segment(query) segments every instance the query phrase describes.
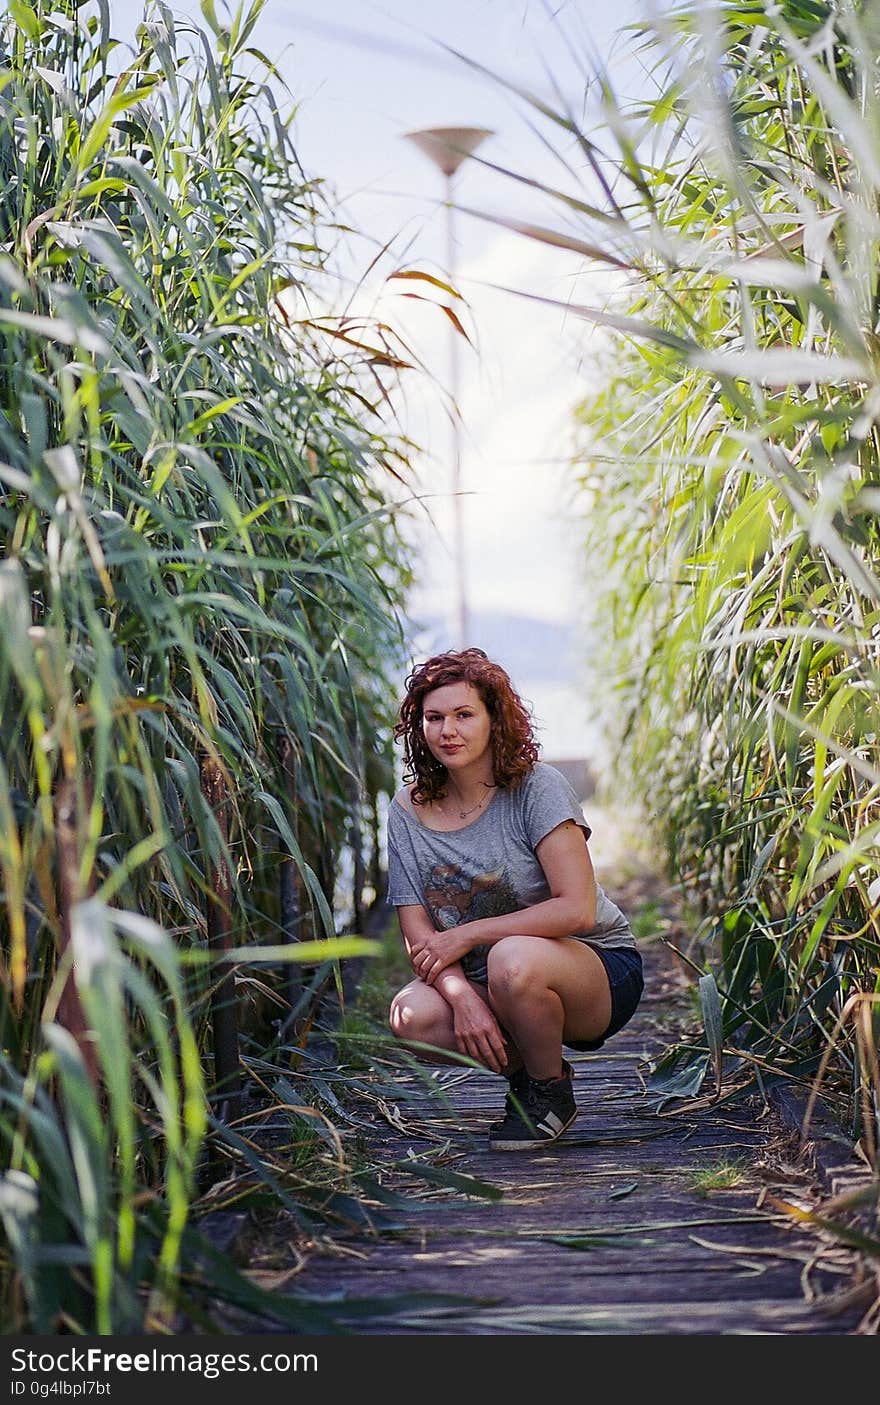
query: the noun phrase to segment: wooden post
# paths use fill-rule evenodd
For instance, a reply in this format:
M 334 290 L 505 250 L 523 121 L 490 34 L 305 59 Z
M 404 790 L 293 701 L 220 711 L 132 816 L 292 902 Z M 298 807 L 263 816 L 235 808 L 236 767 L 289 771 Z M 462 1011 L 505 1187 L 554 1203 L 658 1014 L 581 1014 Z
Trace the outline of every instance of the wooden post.
M 55 814 L 60 931 L 59 960 L 63 960 L 70 949 L 72 934 L 72 909 L 80 898 L 77 784 L 73 778 L 66 778 L 59 785 L 55 799 Z M 74 968 L 71 964 L 59 1001 L 57 1014 L 60 1025 L 70 1032 L 79 1047 L 87 1071 L 95 1086 L 99 1084 L 99 1067 L 91 1031 L 86 1020 L 76 984 Z
M 234 975 L 230 967 L 214 984 L 211 1004 L 214 1057 L 214 1094 L 221 1119 L 227 1121 L 237 1113 L 241 1087 L 236 1001 Z M 216 953 L 232 949 L 231 912 L 232 883 L 227 861 L 224 855 L 217 863 L 208 865 L 208 889 L 206 908 L 209 950 Z M 201 784 L 203 794 L 214 813 L 225 846 L 228 842 L 228 791 L 221 767 L 211 758 L 204 758 L 201 769 Z

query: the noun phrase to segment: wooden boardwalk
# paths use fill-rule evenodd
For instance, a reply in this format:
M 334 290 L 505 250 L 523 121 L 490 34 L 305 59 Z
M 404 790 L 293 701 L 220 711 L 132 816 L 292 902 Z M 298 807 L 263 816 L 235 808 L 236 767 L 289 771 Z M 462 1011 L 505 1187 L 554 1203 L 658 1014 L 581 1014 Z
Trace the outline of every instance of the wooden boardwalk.
M 310 1247 L 304 1268 L 288 1286 L 299 1293 L 361 1299 L 361 1306 L 343 1330 L 356 1334 L 851 1334 L 864 1314 L 847 1253 L 797 1227 L 768 1201 L 776 1193 L 810 1202 L 810 1176 L 797 1165 L 793 1133 L 758 1099 L 683 1110 L 680 1101 L 659 1114 L 643 1083 L 648 1060 L 669 1044 L 671 1025 L 687 1011 L 683 970 L 663 943 L 646 943 L 646 994 L 631 1024 L 598 1053 L 573 1056 L 579 1117 L 558 1143 L 541 1152 L 491 1153 L 485 1143 L 486 1124 L 497 1116 L 505 1085 L 491 1074 L 450 1068 L 400 1077 L 395 1095 L 358 1104 L 372 1157 L 388 1167 L 382 1184 L 414 1198 L 395 1207 L 393 1233 L 339 1235 Z M 500 1198 L 486 1201 L 409 1175 L 399 1165 L 406 1157 L 497 1186 Z M 694 1178 L 724 1163 L 744 1167 L 743 1179 L 732 1189 L 700 1190 Z M 399 1311 L 401 1294 L 413 1305 Z M 375 1304 L 364 1314 L 365 1297 Z

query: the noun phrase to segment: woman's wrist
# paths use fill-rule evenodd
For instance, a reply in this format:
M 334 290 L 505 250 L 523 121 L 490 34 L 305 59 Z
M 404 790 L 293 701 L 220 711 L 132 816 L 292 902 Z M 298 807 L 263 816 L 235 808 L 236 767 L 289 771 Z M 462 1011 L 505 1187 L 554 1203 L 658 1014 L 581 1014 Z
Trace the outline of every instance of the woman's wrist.
M 480 934 L 483 923 L 482 919 L 473 920 L 461 925 L 458 929 L 469 943 L 469 951 L 484 943 L 485 938 Z
M 439 991 L 451 1006 L 469 997 L 472 993 L 470 985 L 459 962 L 454 965 L 446 968 L 437 976 L 433 987 Z

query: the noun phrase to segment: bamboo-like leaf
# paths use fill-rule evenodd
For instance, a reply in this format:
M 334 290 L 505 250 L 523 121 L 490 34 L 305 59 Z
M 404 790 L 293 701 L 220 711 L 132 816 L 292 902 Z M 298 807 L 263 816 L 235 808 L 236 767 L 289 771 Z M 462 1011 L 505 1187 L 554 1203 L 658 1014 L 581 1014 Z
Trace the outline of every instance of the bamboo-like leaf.
M 870 368 L 866 362 L 840 356 L 825 356 L 816 353 L 770 347 L 750 353 L 722 351 L 703 351 L 691 353 L 689 359 L 693 367 L 715 375 L 752 380 L 772 388 L 784 388 L 800 382 L 823 384 L 842 382 L 868 382 L 873 378 Z
M 502 1199 L 504 1192 L 500 1187 L 472 1176 L 414 1158 L 408 1158 L 395 1164 L 396 1168 L 427 1182 L 452 1189 L 464 1194 L 478 1198 L 494 1201 Z
M 381 955 L 383 950 L 382 944 L 374 940 L 352 936 L 342 936 L 314 941 L 304 941 L 291 944 L 268 946 L 248 946 L 230 949 L 212 958 L 218 964 L 233 963 L 252 964 L 262 962 L 274 964 L 285 961 L 310 963 L 315 961 L 344 959 L 362 956 Z M 188 959 L 191 963 L 196 958 L 191 954 Z
M 72 318 L 63 316 L 47 317 L 7 308 L 0 308 L 0 324 L 13 329 L 17 328 L 32 335 L 74 347 L 78 347 L 98 355 L 110 356 L 111 349 L 105 337 L 92 325 L 86 322 L 75 322 Z
M 459 206 L 462 212 L 520 234 L 529 239 L 576 253 L 591 260 L 622 270 L 631 270 L 632 265 L 598 245 L 547 227 L 495 214 L 489 214 L 469 207 Z
M 423 281 L 439 289 L 452 297 L 461 300 L 462 295 L 447 282 L 423 271 L 412 269 L 398 269 L 388 275 L 388 281 L 395 279 L 402 279 Z
M 716 1080 L 716 1096 L 720 1096 L 722 1089 L 723 1021 L 718 990 L 714 977 L 710 972 L 700 977 L 699 990 L 703 1021 Z
M 110 1191 L 110 1166 L 107 1131 L 97 1096 L 88 1074 L 80 1051 L 70 1032 L 56 1025 L 47 1025 L 44 1030 L 45 1039 L 56 1058 L 59 1078 L 64 1100 L 65 1114 L 82 1215 L 82 1230 L 89 1254 L 96 1298 L 96 1321 L 106 1333 L 112 1325 L 113 1270 L 112 1225 L 108 1214 Z
M 766 1197 L 777 1209 L 797 1222 L 811 1224 L 831 1235 L 836 1240 L 854 1247 L 874 1258 L 880 1257 L 880 1238 L 860 1228 L 826 1216 L 814 1210 L 803 1208 L 777 1196 Z
M 19 1170 L 10 1169 L 5 1171 L 0 1179 L 0 1219 L 15 1258 L 33 1318 L 41 1331 L 48 1331 L 51 1324 L 45 1319 L 38 1281 L 37 1268 L 38 1249 L 36 1223 L 39 1202 L 37 1184 L 31 1175 Z

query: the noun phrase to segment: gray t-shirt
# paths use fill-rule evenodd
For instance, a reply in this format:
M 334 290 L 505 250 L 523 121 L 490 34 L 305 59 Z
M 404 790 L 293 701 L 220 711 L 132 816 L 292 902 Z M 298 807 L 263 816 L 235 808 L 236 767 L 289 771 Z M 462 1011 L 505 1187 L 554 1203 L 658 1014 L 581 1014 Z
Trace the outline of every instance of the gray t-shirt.
M 552 896 L 534 849 L 547 834 L 565 820 L 575 820 L 588 840 L 591 831 L 573 789 L 562 773 L 548 763 L 538 762 L 517 789 L 496 789 L 492 801 L 477 819 L 460 829 L 448 832 L 433 831 L 394 799 L 388 809 L 388 902 L 394 906 L 421 905 L 428 912 L 436 929 L 442 931 L 463 923 L 510 913 L 546 900 Z M 636 943 L 625 916 L 597 884 L 597 916 L 593 929 L 570 934 L 602 947 L 635 947 Z M 461 961 L 469 978 L 486 981 L 486 962 L 489 946 L 474 947 Z

